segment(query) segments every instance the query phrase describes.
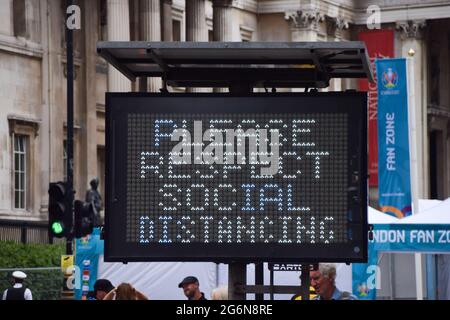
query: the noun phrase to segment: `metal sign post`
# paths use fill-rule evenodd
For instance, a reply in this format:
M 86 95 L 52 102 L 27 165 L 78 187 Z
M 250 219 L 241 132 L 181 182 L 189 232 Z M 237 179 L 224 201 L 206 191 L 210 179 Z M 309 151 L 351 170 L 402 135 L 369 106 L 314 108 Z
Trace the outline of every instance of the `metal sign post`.
M 309 300 L 310 290 L 310 279 L 309 275 L 310 269 L 310 265 L 308 264 L 302 264 L 301 267 L 301 284 L 300 289 L 302 300 Z
M 228 265 L 228 278 L 229 276 L 228 285 L 228 296 L 229 300 L 246 300 L 246 292 L 240 288 L 247 283 L 247 279 L 246 275 L 247 271 L 247 264 L 245 263 L 233 262 Z
M 67 74 L 67 165 L 67 203 L 66 202 L 67 210 L 73 218 L 73 200 L 74 196 L 73 187 L 73 141 L 74 119 L 73 111 L 74 109 L 74 70 L 73 47 L 73 30 L 68 27 L 65 21 L 66 41 L 66 48 L 67 60 L 66 64 Z M 68 280 L 68 275 L 64 272 L 64 281 L 62 295 L 63 299 L 73 299 L 74 294 L 73 289 L 68 289 L 66 285 Z M 66 255 L 73 255 L 73 232 L 69 231 L 66 238 Z M 73 0 L 66 0 L 66 9 L 73 4 Z M 68 13 L 66 20 L 69 16 Z

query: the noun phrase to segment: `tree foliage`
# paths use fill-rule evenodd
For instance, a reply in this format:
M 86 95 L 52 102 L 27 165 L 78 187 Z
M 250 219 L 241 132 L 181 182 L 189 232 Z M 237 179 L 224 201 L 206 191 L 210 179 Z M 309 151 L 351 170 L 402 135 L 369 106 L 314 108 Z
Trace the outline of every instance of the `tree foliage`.
M 60 266 L 61 255 L 64 254 L 64 244 L 58 244 L 51 245 L 45 244 L 23 244 L 12 242 L 0 242 L 0 292 L 2 296 L 4 290 L 11 286 L 12 280 L 12 271 L 1 270 L 4 269 L 43 268 L 56 267 L 59 269 L 47 270 L 26 270 L 27 278 L 24 282 L 24 285 L 29 288 L 32 292 L 34 300 L 49 300 L 60 299 L 63 280 L 63 274 L 59 268 Z

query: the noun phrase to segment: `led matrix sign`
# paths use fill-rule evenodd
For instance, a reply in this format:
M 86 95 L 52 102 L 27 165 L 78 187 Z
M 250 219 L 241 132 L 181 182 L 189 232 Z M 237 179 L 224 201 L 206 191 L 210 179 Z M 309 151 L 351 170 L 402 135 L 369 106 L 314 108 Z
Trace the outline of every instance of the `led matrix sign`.
M 367 207 L 366 192 L 366 96 L 359 93 L 336 94 L 253 95 L 245 96 L 209 95 L 177 95 L 107 94 L 107 193 L 105 258 L 110 261 L 290 261 L 294 262 L 335 261 L 362 261 L 366 254 Z

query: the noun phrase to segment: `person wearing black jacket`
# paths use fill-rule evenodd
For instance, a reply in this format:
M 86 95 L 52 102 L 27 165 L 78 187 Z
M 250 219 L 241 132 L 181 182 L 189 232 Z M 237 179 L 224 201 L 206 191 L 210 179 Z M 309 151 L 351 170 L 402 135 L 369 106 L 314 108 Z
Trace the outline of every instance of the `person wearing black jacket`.
M 13 287 L 6 289 L 3 294 L 3 300 L 33 300 L 31 290 L 23 286 L 23 282 L 26 277 L 27 277 L 25 273 L 21 271 L 14 271 L 12 275 L 14 279 L 14 283 Z
M 180 282 L 178 286 L 179 288 L 183 288 L 183 291 L 186 297 L 190 300 L 207 300 L 204 295 L 204 293 L 200 291 L 199 284 L 199 282 L 197 278 L 193 276 L 189 276 L 185 278 L 184 278 L 182 282 Z

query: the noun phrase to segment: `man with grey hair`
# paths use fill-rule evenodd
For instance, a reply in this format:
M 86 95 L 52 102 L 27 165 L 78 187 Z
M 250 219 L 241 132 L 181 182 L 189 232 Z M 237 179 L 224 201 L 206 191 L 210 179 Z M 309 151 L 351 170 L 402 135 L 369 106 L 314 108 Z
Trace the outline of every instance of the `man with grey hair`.
M 310 271 L 310 276 L 311 286 L 314 288 L 317 295 L 313 300 L 356 300 L 357 298 L 349 292 L 342 292 L 337 288 L 335 284 L 336 274 L 336 265 L 331 263 L 320 263 L 317 270 Z

